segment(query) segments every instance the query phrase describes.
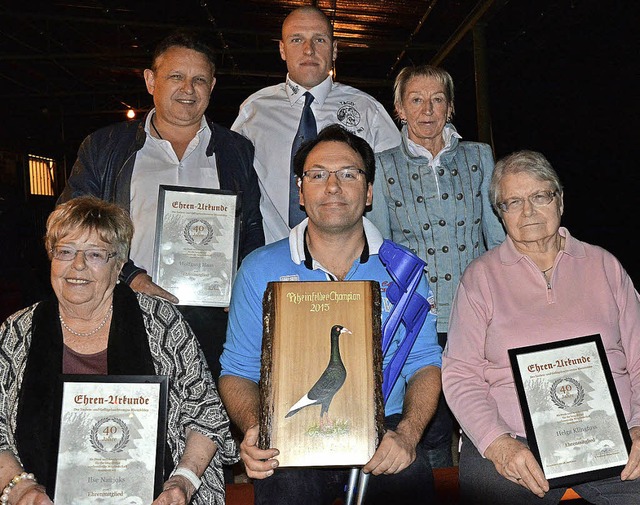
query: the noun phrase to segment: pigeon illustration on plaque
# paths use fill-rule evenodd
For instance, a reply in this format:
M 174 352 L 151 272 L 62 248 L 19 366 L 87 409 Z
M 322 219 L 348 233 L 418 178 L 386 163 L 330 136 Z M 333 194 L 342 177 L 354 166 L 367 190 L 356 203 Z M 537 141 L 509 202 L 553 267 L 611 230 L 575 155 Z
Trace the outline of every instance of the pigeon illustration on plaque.
M 316 382 L 307 393 L 294 404 L 285 416 L 285 418 L 289 418 L 304 408 L 315 405 L 321 405 L 320 414 L 321 419 L 328 414 L 329 407 L 333 398 L 343 385 L 346 379 L 347 373 L 340 354 L 339 339 L 341 335 L 346 333 L 351 334 L 352 332 L 346 328 L 340 325 L 335 325 L 331 328 L 330 337 L 330 357 L 327 367 Z

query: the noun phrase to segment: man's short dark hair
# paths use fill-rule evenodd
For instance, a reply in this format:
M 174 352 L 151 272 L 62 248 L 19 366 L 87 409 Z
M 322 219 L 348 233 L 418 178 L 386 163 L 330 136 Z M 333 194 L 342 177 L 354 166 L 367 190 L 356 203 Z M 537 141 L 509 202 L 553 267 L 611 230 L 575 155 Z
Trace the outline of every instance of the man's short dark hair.
M 346 144 L 352 149 L 359 154 L 362 159 L 364 164 L 365 176 L 367 183 L 373 183 L 375 175 L 375 159 L 373 150 L 366 140 L 350 132 L 338 124 L 333 124 L 326 127 L 319 132 L 316 138 L 302 144 L 295 155 L 293 161 L 294 174 L 301 179 L 304 169 L 304 165 L 308 156 L 312 149 L 322 142 L 341 142 Z
M 156 47 L 152 55 L 152 64 L 151 69 L 155 71 L 157 59 L 168 50 L 173 47 L 182 47 L 202 53 L 207 59 L 211 65 L 212 69 L 212 74 L 215 75 L 216 66 L 215 65 L 215 53 L 213 49 L 201 36 L 197 31 L 186 29 L 178 29 L 173 32 L 163 39 Z

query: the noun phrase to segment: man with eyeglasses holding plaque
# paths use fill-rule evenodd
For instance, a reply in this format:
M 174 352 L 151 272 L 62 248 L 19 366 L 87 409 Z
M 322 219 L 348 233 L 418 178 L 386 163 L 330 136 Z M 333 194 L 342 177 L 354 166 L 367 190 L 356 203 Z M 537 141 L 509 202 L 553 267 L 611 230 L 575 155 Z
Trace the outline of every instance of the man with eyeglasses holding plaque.
M 291 231 L 289 237 L 256 250 L 246 258 L 238 272 L 233 291 L 225 349 L 221 358 L 222 370 L 219 389 L 230 417 L 244 433 L 241 454 L 248 476 L 253 478 L 257 504 L 331 503 L 337 498 L 344 498 L 350 469 L 278 468 L 278 448 L 258 449 L 259 388 L 263 323 L 262 299 L 268 282 L 285 280 L 304 281 L 378 280 L 382 291 L 382 321 L 387 320 L 390 312 L 386 288 L 393 280 L 379 256 L 384 238 L 364 216 L 365 207 L 371 203 L 375 164 L 372 150 L 366 141 L 337 125 L 331 125 L 320 132 L 316 139 L 302 145 L 293 160 L 300 190 L 300 204 L 309 216 Z M 385 424 L 388 429 L 371 460 L 364 467 L 364 472 L 371 474 L 366 503 L 426 503 L 433 494 L 432 472 L 426 453 L 418 444 L 425 427 L 435 412 L 440 390 L 440 365 L 441 349 L 437 343 L 435 316 L 429 311 L 385 405 Z M 416 292 L 432 303 L 432 294 L 423 276 Z M 405 334 L 402 328 L 393 337 L 400 342 Z M 385 357 L 383 368 L 389 363 Z

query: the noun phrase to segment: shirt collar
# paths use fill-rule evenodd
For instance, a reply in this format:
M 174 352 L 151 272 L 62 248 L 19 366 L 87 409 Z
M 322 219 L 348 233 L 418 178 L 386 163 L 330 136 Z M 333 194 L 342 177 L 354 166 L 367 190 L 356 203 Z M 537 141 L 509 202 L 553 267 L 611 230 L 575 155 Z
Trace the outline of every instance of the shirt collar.
M 155 108 L 154 108 L 150 110 L 146 116 L 144 125 L 144 129 L 148 136 L 151 136 L 151 129 L 150 131 L 151 125 L 151 119 L 155 113 Z
M 144 129 L 148 136 L 155 138 L 151 134 L 151 120 L 155 114 L 157 108 L 152 108 L 147 115 L 145 119 Z M 200 135 L 203 131 L 210 130 L 209 126 L 204 115 L 203 115 L 201 119 L 200 127 L 196 135 L 196 136 Z
M 405 124 L 402 128 L 402 136 L 405 142 L 408 152 L 415 157 L 422 157 L 426 158 L 430 161 L 434 160 L 434 158 L 428 150 L 424 147 L 411 140 L 408 135 L 408 126 Z M 453 140 L 462 138 L 452 123 L 447 123 L 443 129 L 442 136 L 445 145 L 443 149 L 436 155 L 435 159 L 438 159 L 441 154 L 450 150 L 458 143 Z
M 289 235 L 289 242 L 291 259 L 295 264 L 299 265 L 303 263 L 310 269 L 317 269 L 322 267 L 312 258 L 306 246 L 305 236 L 309 218 L 305 218 L 302 222 L 292 229 Z M 380 247 L 383 242 L 383 237 L 375 226 L 367 218 L 363 217 L 363 224 L 365 235 L 365 246 L 360 257 L 360 263 L 364 263 L 369 260 L 370 255 L 377 255 Z
M 586 251 L 582 242 L 572 237 L 567 228 L 561 226 L 557 232 L 565 239 L 564 249 L 559 252 L 577 258 L 581 258 L 586 256 Z M 522 252 L 518 251 L 512 239 L 507 235 L 506 239 L 500 247 L 499 252 L 501 263 L 505 265 L 512 265 L 523 259 L 526 255 Z
M 331 76 L 329 76 L 323 81 L 316 86 L 308 90 L 298 84 L 287 74 L 285 89 L 291 105 L 292 106 L 302 99 L 304 101 L 303 97 L 305 92 L 308 91 L 313 95 L 315 102 L 322 106 L 330 91 L 333 83 Z

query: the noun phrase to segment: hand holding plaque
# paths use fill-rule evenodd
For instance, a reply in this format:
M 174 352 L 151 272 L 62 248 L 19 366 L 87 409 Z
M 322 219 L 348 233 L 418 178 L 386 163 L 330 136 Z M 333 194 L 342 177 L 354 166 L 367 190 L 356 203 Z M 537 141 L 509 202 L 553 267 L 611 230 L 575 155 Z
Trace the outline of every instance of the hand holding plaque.
M 278 448 L 279 467 L 363 465 L 370 461 L 383 431 L 381 329 L 379 284 L 372 281 L 270 282 L 264 296 L 264 325 L 262 359 L 260 435 L 260 449 Z

